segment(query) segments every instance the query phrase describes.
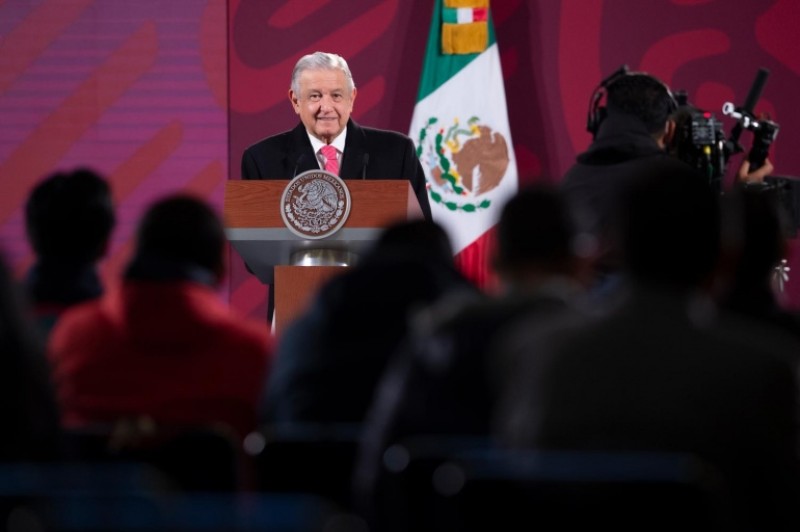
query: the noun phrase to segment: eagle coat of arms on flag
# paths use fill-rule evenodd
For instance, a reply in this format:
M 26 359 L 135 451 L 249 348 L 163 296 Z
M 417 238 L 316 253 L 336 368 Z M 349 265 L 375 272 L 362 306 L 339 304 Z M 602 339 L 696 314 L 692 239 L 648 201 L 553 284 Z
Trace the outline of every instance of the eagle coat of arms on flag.
M 510 161 L 507 140 L 503 135 L 482 122 L 479 117 L 472 116 L 463 125 L 457 117 L 449 127 L 442 125 L 437 117 L 430 117 L 425 127 L 420 130 L 417 140 L 417 154 L 429 177 L 430 193 L 431 199 L 452 211 L 474 212 L 491 207 L 491 200 L 481 196 L 497 187 L 503 179 Z

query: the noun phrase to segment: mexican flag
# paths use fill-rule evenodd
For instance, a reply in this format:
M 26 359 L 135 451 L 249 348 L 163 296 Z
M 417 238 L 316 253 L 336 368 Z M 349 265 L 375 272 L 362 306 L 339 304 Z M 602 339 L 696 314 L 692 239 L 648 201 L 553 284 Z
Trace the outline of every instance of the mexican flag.
M 506 200 L 517 191 L 517 170 L 510 133 L 502 71 L 489 9 L 489 0 L 434 0 L 434 10 L 420 85 L 409 136 L 415 141 L 418 155 L 426 174 L 433 219 L 447 230 L 455 251 L 462 256 L 456 258 L 468 276 L 474 279 L 485 278 L 486 273 L 474 269 L 488 269 L 488 246 L 481 243 L 487 238 L 487 232 L 495 223 Z

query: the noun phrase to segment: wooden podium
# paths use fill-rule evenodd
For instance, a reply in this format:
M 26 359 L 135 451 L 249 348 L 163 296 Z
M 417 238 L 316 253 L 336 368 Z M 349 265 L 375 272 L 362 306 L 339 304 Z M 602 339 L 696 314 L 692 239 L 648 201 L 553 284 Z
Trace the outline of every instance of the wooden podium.
M 295 234 L 285 226 L 280 212 L 281 199 L 289 180 L 229 180 L 226 184 L 223 209 L 223 216 L 227 238 L 255 275 L 265 284 L 272 284 L 275 291 L 275 330 L 278 335 L 305 307 L 320 285 L 339 272 L 343 271 L 343 267 L 320 265 L 307 266 L 294 264 L 298 255 L 315 250 L 328 250 L 335 254 L 359 255 L 377 238 L 383 228 L 393 223 L 423 217 L 419 204 L 409 182 L 405 180 L 345 180 L 350 193 L 351 207 L 348 219 L 339 231 L 324 239 L 309 240 Z

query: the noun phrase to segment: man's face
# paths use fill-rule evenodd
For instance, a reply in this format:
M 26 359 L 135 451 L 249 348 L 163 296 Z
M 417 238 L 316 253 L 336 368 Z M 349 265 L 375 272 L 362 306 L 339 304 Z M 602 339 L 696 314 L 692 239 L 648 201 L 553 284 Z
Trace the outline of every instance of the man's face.
M 290 89 L 289 96 L 294 109 L 310 134 L 329 144 L 344 129 L 350 116 L 356 96 L 356 89 L 348 90 L 344 72 L 338 69 L 321 69 L 303 71 L 298 79 L 299 95 Z

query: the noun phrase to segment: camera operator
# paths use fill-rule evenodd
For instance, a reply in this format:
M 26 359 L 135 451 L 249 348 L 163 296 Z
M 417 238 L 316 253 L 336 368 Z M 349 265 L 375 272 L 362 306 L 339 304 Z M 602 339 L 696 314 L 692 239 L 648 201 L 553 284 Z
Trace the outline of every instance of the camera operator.
M 630 72 L 624 67 L 602 82 L 593 96 L 586 127 L 594 135 L 594 140 L 586 151 L 578 155 L 576 163 L 565 174 L 561 184 L 577 220 L 579 230 L 593 242 L 595 282 L 594 290 L 601 298 L 617 286 L 621 258 L 617 242 L 617 230 L 620 195 L 631 181 L 658 172 L 684 172 L 689 164 L 669 154 L 669 148 L 675 136 L 676 124 L 672 115 L 679 109 L 670 89 L 660 80 L 646 73 Z M 747 160 L 742 164 L 737 177 L 740 182 L 761 182 L 773 169 L 768 160 L 751 174 Z M 598 105 L 605 94 L 605 108 Z M 697 179 L 704 179 L 699 171 Z

